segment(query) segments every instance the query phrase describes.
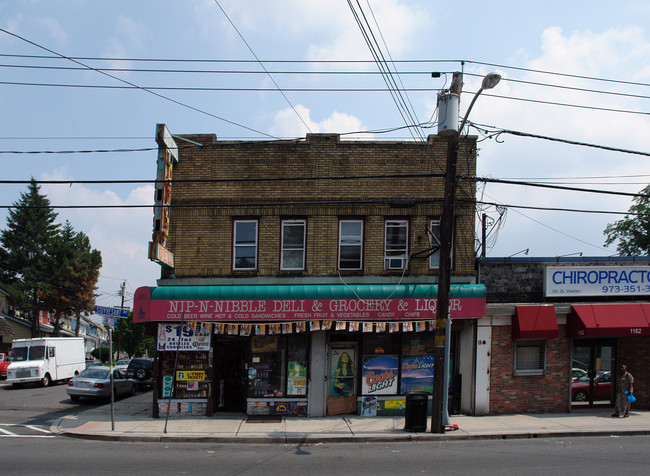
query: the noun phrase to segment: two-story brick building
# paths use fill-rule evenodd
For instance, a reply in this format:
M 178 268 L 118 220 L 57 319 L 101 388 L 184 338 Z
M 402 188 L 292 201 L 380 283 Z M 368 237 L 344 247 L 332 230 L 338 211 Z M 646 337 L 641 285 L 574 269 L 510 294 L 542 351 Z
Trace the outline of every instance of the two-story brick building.
M 161 263 L 162 271 L 158 286 L 137 289 L 134 304 L 134 321 L 144 323 L 157 338 L 153 413 L 161 415 L 208 414 L 221 411 L 245 411 L 249 414 L 284 414 L 319 416 L 336 413 L 388 414 L 403 411 L 406 394 L 418 392 L 431 393 L 433 384 L 433 345 L 439 255 L 436 244 L 442 208 L 447 140 L 431 135 L 425 143 L 394 141 L 347 141 L 334 134 L 309 134 L 304 141 L 219 141 L 214 134 L 171 135 L 164 125 L 157 125 L 159 152 L 153 241 L 150 245 L 150 258 Z M 453 407 L 469 413 L 474 405 L 476 322 L 485 316 L 485 288 L 475 282 L 474 219 L 475 188 L 473 182 L 459 184 L 455 213 L 450 309 L 453 325 L 450 369 Z M 475 176 L 476 137 L 462 139 L 458 163 L 458 175 Z

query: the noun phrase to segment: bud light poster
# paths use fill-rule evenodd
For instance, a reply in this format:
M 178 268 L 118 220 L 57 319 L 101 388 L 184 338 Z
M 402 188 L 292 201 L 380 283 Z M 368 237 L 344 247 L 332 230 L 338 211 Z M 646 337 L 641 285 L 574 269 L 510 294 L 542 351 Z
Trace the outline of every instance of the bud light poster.
M 418 393 L 433 393 L 434 357 L 431 355 L 417 355 L 413 356 L 404 356 L 402 360 L 401 381 L 401 394 Z
M 393 395 L 397 393 L 398 356 L 382 355 L 380 356 L 364 356 L 362 387 L 362 394 L 367 395 L 384 395 L 391 394 Z

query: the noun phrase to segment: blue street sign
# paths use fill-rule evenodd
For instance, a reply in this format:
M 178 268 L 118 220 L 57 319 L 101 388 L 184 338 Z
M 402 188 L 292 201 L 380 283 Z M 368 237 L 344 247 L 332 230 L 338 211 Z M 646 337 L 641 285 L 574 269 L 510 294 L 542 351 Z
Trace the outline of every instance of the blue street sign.
M 113 308 L 100 306 L 96 306 L 95 313 L 104 316 L 109 316 L 117 318 L 128 318 L 129 309 Z
M 102 316 L 102 324 L 106 325 L 110 325 L 112 327 L 116 327 L 117 325 L 117 318 L 106 316 Z

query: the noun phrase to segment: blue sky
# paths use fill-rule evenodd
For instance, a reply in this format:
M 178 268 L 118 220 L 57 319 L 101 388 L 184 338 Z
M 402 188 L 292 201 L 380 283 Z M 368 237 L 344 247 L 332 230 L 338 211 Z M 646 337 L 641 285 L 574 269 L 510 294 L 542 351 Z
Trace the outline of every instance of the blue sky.
M 70 154 L 11 154 L 6 151 L 68 151 L 154 148 L 155 123 L 166 123 L 172 133 L 215 133 L 220 138 L 304 137 L 306 132 L 380 131 L 406 125 L 384 83 L 372 62 L 370 54 L 346 0 L 221 0 L 163 1 L 0 0 L 0 180 L 152 180 L 155 176 L 156 151 Z M 598 1 L 540 2 L 534 7 L 515 1 L 488 2 L 468 1 L 457 4 L 436 1 L 356 0 L 373 25 L 373 33 L 383 40 L 382 51 L 399 62 L 393 68 L 406 88 L 427 90 L 406 92 L 413 116 L 423 123 L 434 120 L 437 90 L 448 86 L 451 71 L 465 71 L 461 110 L 463 114 L 483 75 L 494 70 L 503 75 L 502 83 L 479 98 L 470 116 L 470 122 L 619 149 L 650 152 L 650 38 L 650 3 L 639 1 L 603 2 Z M 529 248 L 529 256 L 557 256 L 581 252 L 585 255 L 613 255 L 616 249 L 604 249 L 603 229 L 620 215 L 517 209 L 507 205 L 625 212 L 630 206 L 631 198 L 506 185 L 490 184 L 479 187 L 479 198 L 505 206 L 500 229 L 490 234 L 488 256 L 508 256 Z M 546 182 L 635 193 L 647 185 L 650 166 L 646 156 L 510 135 L 479 142 L 478 176 Z M 116 305 L 120 283 L 127 281 L 127 306 L 136 287 L 155 284 L 160 269 L 147 259 L 146 247 L 151 235 L 152 211 L 145 208 L 83 209 L 57 209 L 61 223 L 69 218 L 76 230 L 85 232 L 103 256 L 98 305 Z M 153 187 L 149 184 L 76 184 L 42 186 L 53 205 L 102 204 L 125 205 L 153 203 Z M 12 205 L 27 185 L 0 184 L 0 206 Z M 413 140 L 407 129 L 389 133 L 364 133 L 350 137 Z M 378 89 L 374 92 L 321 91 L 325 88 Z M 493 206 L 480 210 L 496 220 L 500 214 Z M 0 227 L 5 227 L 6 208 L 0 208 Z M 430 76 L 433 70 L 448 73 L 437 79 Z M 436 126 L 421 131 L 423 135 L 437 132 Z M 205 71 L 250 71 L 255 73 L 222 73 Z

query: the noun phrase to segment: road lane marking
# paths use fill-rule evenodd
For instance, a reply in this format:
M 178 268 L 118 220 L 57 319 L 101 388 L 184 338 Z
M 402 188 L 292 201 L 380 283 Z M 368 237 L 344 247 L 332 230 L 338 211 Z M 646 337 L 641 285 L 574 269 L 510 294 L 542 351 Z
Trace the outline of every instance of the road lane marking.
M 57 435 L 50 431 L 33 425 L 23 424 L 0 423 L 0 438 L 55 438 Z M 45 435 L 39 434 L 23 434 L 17 433 L 10 431 L 2 427 L 21 428 L 25 428 L 31 431 L 33 431 L 45 433 Z

